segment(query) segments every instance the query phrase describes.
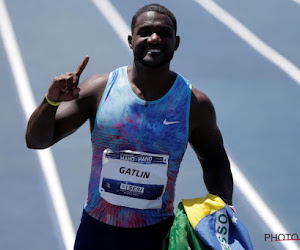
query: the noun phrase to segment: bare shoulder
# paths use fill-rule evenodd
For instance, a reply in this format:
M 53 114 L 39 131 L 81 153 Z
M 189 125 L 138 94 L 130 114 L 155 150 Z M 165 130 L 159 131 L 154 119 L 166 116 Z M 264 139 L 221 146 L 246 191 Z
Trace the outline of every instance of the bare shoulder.
M 106 86 L 109 77 L 109 73 L 105 74 L 99 74 L 93 75 L 89 77 L 85 80 L 79 84 L 80 91 L 78 101 L 87 101 L 92 108 L 95 109 L 97 108 L 99 103 L 100 103 L 101 98 Z
M 216 123 L 216 119 L 215 110 L 213 104 L 207 95 L 201 91 L 193 87 L 192 90 L 191 98 L 190 115 L 190 127 L 191 133 L 195 128 L 199 127 L 203 127 L 212 126 Z
M 73 101 L 67 102 L 63 102 L 59 107 L 56 116 L 56 120 L 64 119 L 67 117 L 76 116 L 79 120 L 79 116 L 83 122 L 88 118 L 94 119 L 100 101 L 108 80 L 109 74 L 96 74 L 98 75 L 93 75 L 89 77 L 80 83 L 78 87 L 80 88 L 79 97 Z
M 97 95 L 101 95 L 103 92 L 105 88 L 109 77 L 109 73 L 105 74 L 96 74 L 89 77 L 87 79 L 80 83 L 79 87 L 81 91 L 80 92 L 80 97 L 83 98 L 87 96 Z
M 191 102 L 192 100 L 192 105 L 195 105 L 197 107 L 202 107 L 202 105 L 212 105 L 212 104 L 209 98 L 206 94 L 199 90 L 193 87 L 192 90 L 192 95 Z

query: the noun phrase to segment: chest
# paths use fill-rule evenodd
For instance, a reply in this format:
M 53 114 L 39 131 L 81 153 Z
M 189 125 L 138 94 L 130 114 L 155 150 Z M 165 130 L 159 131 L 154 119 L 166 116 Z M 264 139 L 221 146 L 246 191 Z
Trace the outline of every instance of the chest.
M 94 131 L 92 135 L 92 139 L 95 145 L 102 145 L 106 148 L 121 150 L 135 150 L 169 155 L 179 150 L 180 152 L 185 150 L 188 137 L 189 97 L 187 88 L 183 88 L 185 85 L 176 85 L 172 91 L 159 100 L 147 102 L 137 97 L 125 83 L 116 81 L 107 92 L 107 94 L 102 101 L 97 113 Z M 178 91 L 175 87 L 181 87 Z

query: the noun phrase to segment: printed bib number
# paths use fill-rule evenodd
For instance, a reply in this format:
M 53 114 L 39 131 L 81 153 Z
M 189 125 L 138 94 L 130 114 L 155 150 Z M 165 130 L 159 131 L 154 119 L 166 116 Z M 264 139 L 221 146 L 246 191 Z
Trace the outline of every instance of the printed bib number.
M 127 151 L 116 152 L 106 149 L 103 153 L 103 163 L 101 176 L 100 180 L 99 191 L 103 199 L 114 205 L 123 206 L 141 209 L 148 209 L 161 208 L 162 204 L 162 197 L 166 188 L 167 178 L 168 160 L 169 156 L 126 150 Z

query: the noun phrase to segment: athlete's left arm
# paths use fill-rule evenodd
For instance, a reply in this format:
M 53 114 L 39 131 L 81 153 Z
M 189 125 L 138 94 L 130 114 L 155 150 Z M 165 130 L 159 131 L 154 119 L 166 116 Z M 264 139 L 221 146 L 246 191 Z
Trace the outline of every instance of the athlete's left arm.
M 200 162 L 203 169 L 203 176 L 205 184 L 209 193 L 216 195 L 222 198 L 224 202 L 230 205 L 232 204 L 233 183 L 232 174 L 230 168 L 230 163 L 226 152 L 224 148 L 222 136 L 216 122 L 216 114 L 212 103 L 205 94 L 193 88 L 191 100 L 190 121 L 190 127 L 189 142 L 196 154 Z

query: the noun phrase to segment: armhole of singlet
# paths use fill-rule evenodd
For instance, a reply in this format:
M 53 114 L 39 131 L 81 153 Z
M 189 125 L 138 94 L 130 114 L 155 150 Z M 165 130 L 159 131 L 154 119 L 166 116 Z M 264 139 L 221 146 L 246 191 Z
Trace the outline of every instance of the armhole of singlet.
M 94 122 L 94 126 L 93 130 L 91 134 L 91 139 L 93 136 L 94 132 L 96 128 L 97 118 L 103 104 L 103 103 L 107 97 L 112 85 L 117 77 L 118 71 L 117 69 L 109 74 L 109 78 L 108 78 L 106 86 L 101 98 L 100 103 L 97 109 L 96 116 Z
M 184 80 L 187 85 L 188 90 L 187 90 L 188 92 L 186 112 L 186 146 L 187 146 L 189 138 L 189 121 L 190 113 L 191 99 L 192 89 L 192 85 L 185 77 L 181 76 Z
M 186 137 L 187 139 L 186 144 L 188 143 L 189 137 L 189 122 L 190 112 L 191 98 L 192 88 L 192 84 L 188 82 L 188 88 L 189 86 L 188 93 L 187 107 L 187 111 L 186 114 L 187 112 L 186 123 L 186 133 L 187 133 Z

